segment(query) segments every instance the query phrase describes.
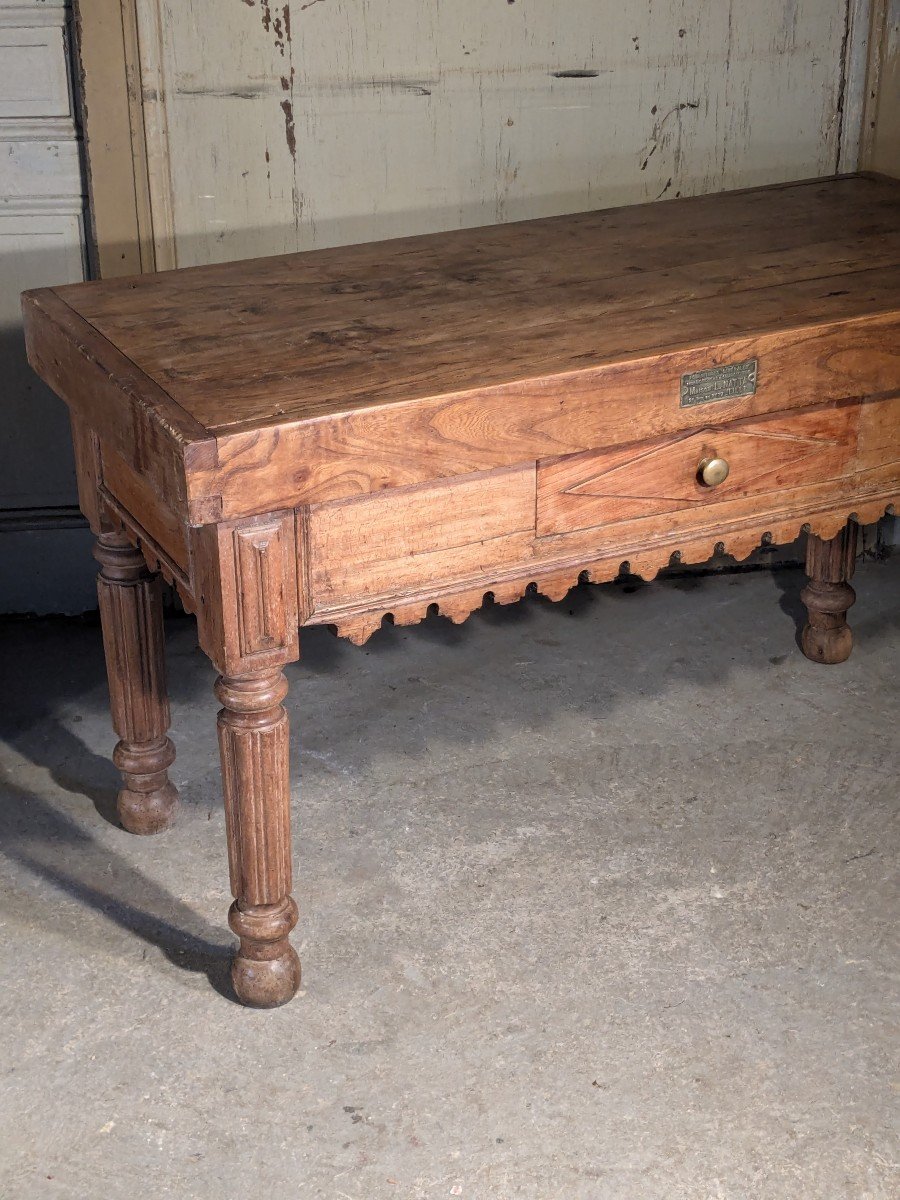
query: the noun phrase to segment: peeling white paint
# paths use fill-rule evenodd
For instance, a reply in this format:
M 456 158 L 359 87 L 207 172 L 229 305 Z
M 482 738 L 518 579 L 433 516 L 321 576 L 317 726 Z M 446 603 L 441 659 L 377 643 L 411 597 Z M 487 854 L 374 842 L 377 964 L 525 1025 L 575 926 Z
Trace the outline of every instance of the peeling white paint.
M 182 265 L 500 221 L 831 173 L 838 161 L 849 10 L 861 0 L 654 0 L 637 6 L 616 0 L 455 0 L 451 5 L 433 0 L 310 0 L 275 4 L 262 0 L 138 0 L 156 236 L 163 261 Z

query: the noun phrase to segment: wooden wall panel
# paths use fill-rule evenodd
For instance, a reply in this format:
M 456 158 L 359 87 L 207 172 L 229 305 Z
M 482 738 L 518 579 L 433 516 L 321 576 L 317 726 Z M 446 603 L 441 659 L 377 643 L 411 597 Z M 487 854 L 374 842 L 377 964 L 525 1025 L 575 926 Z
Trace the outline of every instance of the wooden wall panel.
M 43 23 L 29 26 L 13 27 L 0 24 L 0 118 L 25 118 L 68 117 L 71 111 L 63 26 Z M 25 20 L 30 16 L 26 9 Z M 40 18 L 31 15 L 33 21 Z
M 90 253 L 92 274 L 104 278 L 135 274 L 156 269 L 151 235 L 152 225 L 143 122 L 135 0 L 75 0 L 76 50 L 81 122 L 85 144 L 85 161 L 90 200 L 88 210 L 91 234 Z
M 3 405 L 4 430 L 0 445 L 0 612 L 80 612 L 96 603 L 95 564 L 89 554 L 89 539 L 77 513 L 75 477 L 69 423 L 65 407 L 35 376 L 26 361 L 19 296 L 23 289 L 82 280 L 84 273 L 83 189 L 78 133 L 73 113 L 68 60 L 69 6 L 67 0 L 0 0 L 0 395 Z
M 742 0 L 680 0 L 629 6 L 617 0 L 570 0 L 552 3 L 415 0 L 332 0 L 317 3 L 138 0 L 143 91 L 158 262 L 184 265 L 514 219 L 824 174 L 854 166 L 868 0 Z

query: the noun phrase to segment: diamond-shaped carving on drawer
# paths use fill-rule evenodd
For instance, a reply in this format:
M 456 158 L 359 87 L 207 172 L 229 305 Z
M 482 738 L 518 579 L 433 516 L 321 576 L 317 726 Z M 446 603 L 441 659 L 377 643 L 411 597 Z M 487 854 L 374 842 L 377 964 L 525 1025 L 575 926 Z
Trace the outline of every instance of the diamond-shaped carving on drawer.
M 857 405 L 842 405 L 700 429 L 664 439 L 541 461 L 538 468 L 536 529 L 539 537 L 692 508 L 700 509 L 737 498 L 767 495 L 843 476 L 850 469 L 856 449 L 859 409 Z M 708 455 L 726 459 L 730 469 L 727 480 L 716 488 L 705 487 L 698 479 L 698 465 Z

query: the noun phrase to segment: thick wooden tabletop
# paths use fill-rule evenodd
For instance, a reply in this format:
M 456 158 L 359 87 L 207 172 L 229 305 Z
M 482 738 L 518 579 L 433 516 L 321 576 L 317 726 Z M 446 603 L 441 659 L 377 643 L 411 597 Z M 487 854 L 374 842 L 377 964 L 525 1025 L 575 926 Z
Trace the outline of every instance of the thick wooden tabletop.
M 211 434 L 558 374 L 643 353 L 798 324 L 895 309 L 900 305 L 900 184 L 883 179 L 860 177 L 755 190 L 191 269 L 55 289 L 60 297 Z
M 689 428 L 704 418 L 678 406 L 680 376 L 717 363 L 759 358 L 759 387 L 752 399 L 716 405 L 718 420 L 795 408 L 842 397 L 892 391 L 900 380 L 900 182 L 860 175 L 813 181 L 29 292 L 23 303 L 30 362 L 88 428 L 107 441 L 166 503 L 195 525 L 483 470 Z

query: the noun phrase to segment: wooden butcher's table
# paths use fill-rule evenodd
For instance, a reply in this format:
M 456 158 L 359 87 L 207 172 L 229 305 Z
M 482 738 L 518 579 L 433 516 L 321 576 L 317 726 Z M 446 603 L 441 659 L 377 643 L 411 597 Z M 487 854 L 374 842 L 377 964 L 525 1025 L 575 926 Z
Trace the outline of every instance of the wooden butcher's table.
M 200 644 L 218 670 L 219 731 L 233 903 L 229 923 L 241 941 L 232 970 L 237 995 L 249 1005 L 270 1006 L 290 1000 L 299 986 L 300 964 L 288 940 L 298 914 L 292 894 L 285 664 L 299 659 L 299 629 L 325 623 L 358 645 L 390 614 L 398 625 L 418 621 L 432 608 L 459 622 L 491 596 L 509 604 L 530 586 L 556 600 L 578 582 L 611 580 L 623 567 L 648 578 L 671 563 L 704 561 L 718 548 L 741 559 L 762 543 L 808 536 L 806 656 L 824 664 L 847 658 L 856 525 L 877 520 L 896 501 L 900 484 L 900 183 L 855 176 L 35 291 L 23 298 L 30 362 L 71 409 L 82 508 L 97 537 L 100 604 L 122 786 L 118 810 L 125 829 L 148 834 L 170 826 L 176 810 L 164 669 L 160 573 L 197 616 Z

